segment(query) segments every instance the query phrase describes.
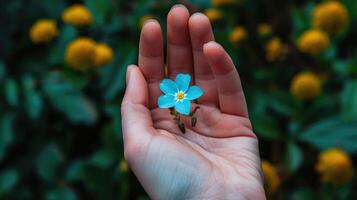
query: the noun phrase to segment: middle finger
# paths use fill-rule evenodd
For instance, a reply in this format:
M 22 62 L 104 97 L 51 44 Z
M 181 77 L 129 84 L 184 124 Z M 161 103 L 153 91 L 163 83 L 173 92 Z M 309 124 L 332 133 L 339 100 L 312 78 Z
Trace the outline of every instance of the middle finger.
M 189 12 L 185 6 L 181 5 L 177 5 L 172 8 L 168 14 L 167 19 L 167 26 L 168 58 L 169 75 L 172 80 L 176 75 L 180 73 L 186 73 L 191 75 L 192 78 L 193 73 L 193 69 L 192 52 L 189 32 L 188 25 L 188 21 L 190 16 Z

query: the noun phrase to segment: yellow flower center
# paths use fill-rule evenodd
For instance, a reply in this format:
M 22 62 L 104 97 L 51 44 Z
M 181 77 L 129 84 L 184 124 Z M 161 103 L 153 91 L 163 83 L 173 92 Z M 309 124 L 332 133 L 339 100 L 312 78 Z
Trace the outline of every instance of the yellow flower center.
M 181 92 L 179 92 L 176 94 L 176 98 L 179 100 L 183 100 L 185 96 L 185 93 Z

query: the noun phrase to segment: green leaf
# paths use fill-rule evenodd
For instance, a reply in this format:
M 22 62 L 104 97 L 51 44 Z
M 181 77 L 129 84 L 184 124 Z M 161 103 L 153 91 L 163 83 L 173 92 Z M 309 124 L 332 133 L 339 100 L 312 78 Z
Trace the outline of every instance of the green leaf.
M 303 155 L 298 145 L 293 142 L 292 141 L 287 143 L 287 148 L 285 154 L 285 161 L 288 168 L 291 172 L 295 172 L 300 166 L 303 160 Z
M 295 40 L 299 37 L 301 33 L 309 27 L 309 17 L 305 15 L 305 13 L 299 9 L 293 9 L 292 11 L 293 33 L 293 37 Z
M 67 187 L 60 187 L 46 193 L 45 198 L 47 200 L 76 200 L 77 198 L 75 193 L 74 192 L 74 191 Z
M 342 1 L 346 7 L 348 11 L 348 13 L 351 19 L 350 21 L 353 22 L 356 22 L 357 20 L 357 1 L 353 0 L 342 0 Z M 353 26 L 352 22 L 351 24 L 351 26 Z
M 120 31 L 124 28 L 127 28 L 123 25 L 125 25 L 125 23 L 122 19 L 122 16 L 118 15 L 114 15 L 116 16 L 111 17 L 110 21 L 103 26 L 100 28 L 102 28 L 104 33 L 109 35 L 114 34 Z
M 106 104 L 105 108 L 104 109 L 107 115 L 110 116 L 111 116 L 112 120 L 111 124 L 109 127 L 105 128 L 107 130 L 105 131 L 104 131 L 106 140 L 105 142 L 107 145 L 110 144 L 116 143 L 121 140 L 122 140 L 122 136 L 121 121 L 120 104 L 119 104 L 115 102 L 112 104 Z M 109 136 L 110 134 L 110 138 Z
M 325 119 L 318 122 L 305 129 L 304 131 L 300 133 L 299 138 L 300 140 L 308 143 L 319 149 L 323 150 L 328 148 L 337 147 L 341 148 L 350 153 L 357 153 L 357 121 L 344 121 L 339 118 L 328 118 L 330 119 Z
M 12 126 L 14 117 L 12 114 L 8 114 L 7 112 L 7 114 L 0 116 L 0 162 L 6 153 L 6 150 L 13 140 L 14 139 L 13 132 L 13 128 Z
M 36 13 L 33 14 L 40 14 L 37 12 L 41 12 L 41 14 L 48 17 L 49 18 L 55 19 L 60 18 L 61 14 L 64 9 L 65 5 L 65 1 L 61 0 L 41 1 L 43 0 L 32 0 L 31 5 L 35 7 L 34 9 L 28 9 L 31 11 Z
M 341 94 L 341 100 L 342 114 L 346 119 L 355 120 L 357 119 L 357 80 L 353 81 L 351 81 L 347 82 Z
M 290 200 L 312 200 L 321 199 L 319 198 L 318 198 L 317 194 L 316 194 L 309 188 L 301 188 L 293 192 L 292 193 L 289 199 Z
M 141 196 L 136 199 L 138 200 L 149 200 L 149 197 L 145 196 Z
M 251 117 L 252 122 L 254 131 L 257 135 L 263 138 L 270 140 L 275 140 L 279 139 L 279 131 L 277 122 L 273 119 L 274 118 L 261 116 L 256 115 Z
M 18 179 L 18 175 L 17 171 L 16 171 L 12 169 L 8 169 L 10 170 L 5 170 L 1 172 L 0 177 L 0 197 L 4 194 L 9 193 L 14 187 L 17 183 Z
M 1 59 L 0 62 L 0 83 L 1 81 L 5 76 L 6 74 L 6 69 L 5 64 Z
M 85 0 L 85 4 L 89 9 L 92 13 L 92 15 L 94 19 L 95 24 L 99 24 L 100 25 L 104 24 L 106 17 L 106 16 L 110 11 L 111 8 L 113 8 L 113 2 L 109 0 Z
M 115 152 L 113 152 L 108 149 L 103 149 L 98 151 L 91 157 L 90 161 L 92 165 L 102 168 L 107 168 L 114 164 L 115 160 L 116 162 L 116 157 Z
M 351 195 L 353 190 L 353 192 L 355 191 L 354 188 L 354 184 L 346 184 L 338 188 L 334 191 L 334 196 L 336 196 L 338 200 L 350 200 L 353 195 Z
M 138 27 L 138 23 L 142 16 L 149 14 L 151 14 L 151 8 L 153 7 L 152 4 L 157 3 L 151 0 L 136 0 L 138 1 L 133 2 L 133 6 L 136 8 L 134 12 L 130 15 L 126 16 L 128 17 L 127 22 L 130 27 L 129 28 L 133 31 L 138 31 L 139 25 Z
M 277 112 L 284 115 L 289 116 L 296 115 L 296 114 L 300 108 L 298 102 L 294 99 L 292 97 L 289 93 L 278 92 L 274 92 L 268 96 L 269 102 L 269 106 L 271 107 Z
M 97 119 L 97 112 L 96 108 L 92 102 L 88 99 L 77 89 L 67 82 L 65 82 L 59 74 L 55 73 L 50 75 L 44 84 L 44 90 L 45 94 L 49 99 L 51 104 L 59 111 L 66 115 L 67 118 L 73 122 L 82 123 L 94 123 Z
M 113 185 L 113 174 L 111 170 L 99 168 L 95 166 L 88 164 L 89 165 L 85 165 L 84 170 L 83 181 L 87 187 L 91 190 L 95 191 L 95 198 L 93 199 L 114 199 L 114 192 L 112 188 L 107 186 Z
M 18 104 L 18 88 L 16 82 L 12 79 L 7 79 L 5 83 L 5 87 L 6 99 L 9 105 L 12 106 L 17 106 Z
M 112 64 L 102 69 L 101 74 L 101 85 L 105 86 L 104 91 L 105 89 L 103 96 L 106 101 L 109 101 L 116 97 L 120 91 L 124 89 L 125 85 L 125 76 L 128 63 L 129 64 L 134 62 L 137 53 L 136 52 L 136 48 L 132 46 L 130 46 L 125 49 L 124 54 L 120 56 L 116 56 Z M 116 53 L 120 50 L 115 50 Z
M 54 45 L 53 49 L 50 50 L 52 51 L 50 54 L 49 60 L 52 65 L 53 63 L 53 65 L 62 63 L 65 56 L 65 52 L 68 44 L 77 37 L 78 33 L 77 29 L 74 27 L 70 25 L 65 25 L 62 29 L 57 42 L 57 45 Z
M 254 80 L 261 81 L 265 81 L 274 79 L 274 78 L 276 75 L 276 71 L 266 68 L 257 68 L 259 69 L 255 70 L 253 74 L 254 74 Z
M 192 4 L 194 4 L 200 7 L 201 8 L 207 8 L 212 6 L 212 5 L 211 1 L 203 0 L 191 0 Z
M 322 58 L 327 61 L 331 61 L 331 62 L 335 60 L 337 52 L 337 48 L 335 44 L 331 44 L 329 48 L 321 54 L 321 58 Z
M 40 116 L 42 109 L 43 104 L 42 99 L 38 91 L 36 91 L 35 86 L 35 81 L 32 77 L 25 75 L 22 79 L 22 88 L 23 86 L 25 108 L 29 117 L 32 119 L 36 119 Z
M 87 75 L 77 72 L 76 72 L 71 69 L 66 67 L 67 68 L 63 69 L 62 73 L 64 77 L 64 79 L 69 81 L 75 88 L 80 90 L 84 88 L 89 82 L 89 77 Z
M 83 177 L 83 173 L 84 167 L 86 163 L 84 161 L 78 160 L 80 161 L 75 161 L 71 163 L 68 167 L 66 172 L 65 179 L 69 181 L 78 181 Z
M 47 181 L 52 181 L 56 179 L 57 173 L 58 168 L 63 161 L 64 161 L 64 157 L 62 153 L 58 147 L 54 144 L 51 144 L 42 149 L 37 159 L 36 166 L 38 175 Z
M 349 76 L 355 74 L 357 74 L 357 60 L 352 58 L 353 59 L 338 60 L 337 58 L 332 64 L 332 68 L 337 75 L 344 76 Z
M 59 38 L 58 43 L 59 44 L 58 48 L 62 54 L 63 52 L 64 54 L 67 45 L 68 45 L 69 41 L 70 42 L 77 37 L 78 33 L 78 30 L 74 27 L 71 25 L 64 25 L 64 26 L 61 31 L 61 34 Z

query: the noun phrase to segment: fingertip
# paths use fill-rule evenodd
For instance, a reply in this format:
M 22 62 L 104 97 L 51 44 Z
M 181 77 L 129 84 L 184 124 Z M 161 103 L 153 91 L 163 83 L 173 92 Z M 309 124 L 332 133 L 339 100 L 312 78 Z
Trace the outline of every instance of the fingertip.
M 129 81 L 132 80 L 141 85 L 144 83 L 146 84 L 146 80 L 145 80 L 144 76 L 139 68 L 135 65 L 130 65 L 129 67 L 128 65 L 129 75 Z
M 130 79 L 131 72 L 133 69 L 134 68 L 138 67 L 137 66 L 132 64 L 130 65 L 128 65 L 126 73 L 126 83 L 128 83 Z
M 159 23 L 157 19 L 153 18 L 148 18 L 150 19 L 147 19 L 144 23 L 142 28 L 146 28 L 144 27 L 147 26 L 150 24 L 155 24 L 153 25 L 158 24 L 159 26 Z
M 225 53 L 225 51 L 221 45 L 214 41 L 212 41 L 205 43 L 203 46 L 203 51 L 207 59 L 216 60 L 221 58 L 224 57 Z
M 162 56 L 163 54 L 163 43 L 161 27 L 157 20 L 153 19 L 151 19 L 147 21 L 146 22 L 143 26 L 140 37 L 140 44 L 139 51 L 141 55 L 149 57 L 153 57 Z
M 210 41 L 206 43 L 203 45 L 204 50 L 209 50 L 213 48 L 215 48 L 219 46 L 220 46 L 217 42 L 213 41 Z
M 232 71 L 233 68 L 234 70 L 234 64 L 232 60 L 228 54 L 222 46 L 216 42 L 212 41 L 207 43 L 203 46 L 203 51 L 206 58 L 214 74 L 218 75 L 225 74 Z
M 169 12 L 167 16 L 167 17 L 168 24 L 173 25 L 173 27 L 178 28 L 180 28 L 184 26 L 187 26 L 187 21 L 190 15 L 188 10 L 185 6 L 181 4 L 176 4 L 178 5 L 173 6 Z M 171 23 L 174 22 L 176 23 Z
M 210 25 L 210 22 L 207 16 L 204 14 L 200 12 L 197 12 L 193 14 L 192 15 L 190 18 L 190 23 L 193 25 L 199 25 L 196 23 L 203 23 L 207 25 Z
M 198 50 L 202 50 L 202 46 L 209 41 L 210 41 L 214 40 L 214 36 L 213 34 L 212 27 L 208 18 L 204 14 L 200 13 L 195 13 L 190 17 L 189 22 L 189 27 L 192 43 L 193 41 L 193 48 L 197 49 Z
M 137 104 L 141 104 L 146 105 L 148 92 L 147 91 L 147 83 L 141 71 L 137 65 L 129 65 L 127 69 L 126 78 L 127 82 L 127 86 L 123 101 L 126 102 L 131 102 Z
M 150 19 L 146 21 L 145 22 L 142 29 L 141 34 L 142 38 L 147 42 L 151 42 L 156 40 L 160 35 L 161 37 L 161 27 L 158 21 L 154 19 Z
M 188 22 L 190 15 L 189 11 L 188 10 L 184 5 L 180 4 L 173 6 L 172 8 L 169 12 L 167 16 L 167 29 L 168 41 L 174 44 L 184 44 L 188 43 L 189 39 L 189 35 Z

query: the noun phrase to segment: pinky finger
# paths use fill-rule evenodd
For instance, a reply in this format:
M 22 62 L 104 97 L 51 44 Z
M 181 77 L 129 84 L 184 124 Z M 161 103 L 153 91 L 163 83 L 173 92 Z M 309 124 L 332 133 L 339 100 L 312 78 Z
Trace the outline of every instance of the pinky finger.
M 218 89 L 218 93 L 220 109 L 224 113 L 236 115 L 244 117 L 248 117 L 247 108 L 244 93 L 242 87 L 240 78 L 232 60 L 228 54 L 223 48 L 222 46 L 212 40 L 204 45 L 204 54 L 212 70 L 215 77 Z

